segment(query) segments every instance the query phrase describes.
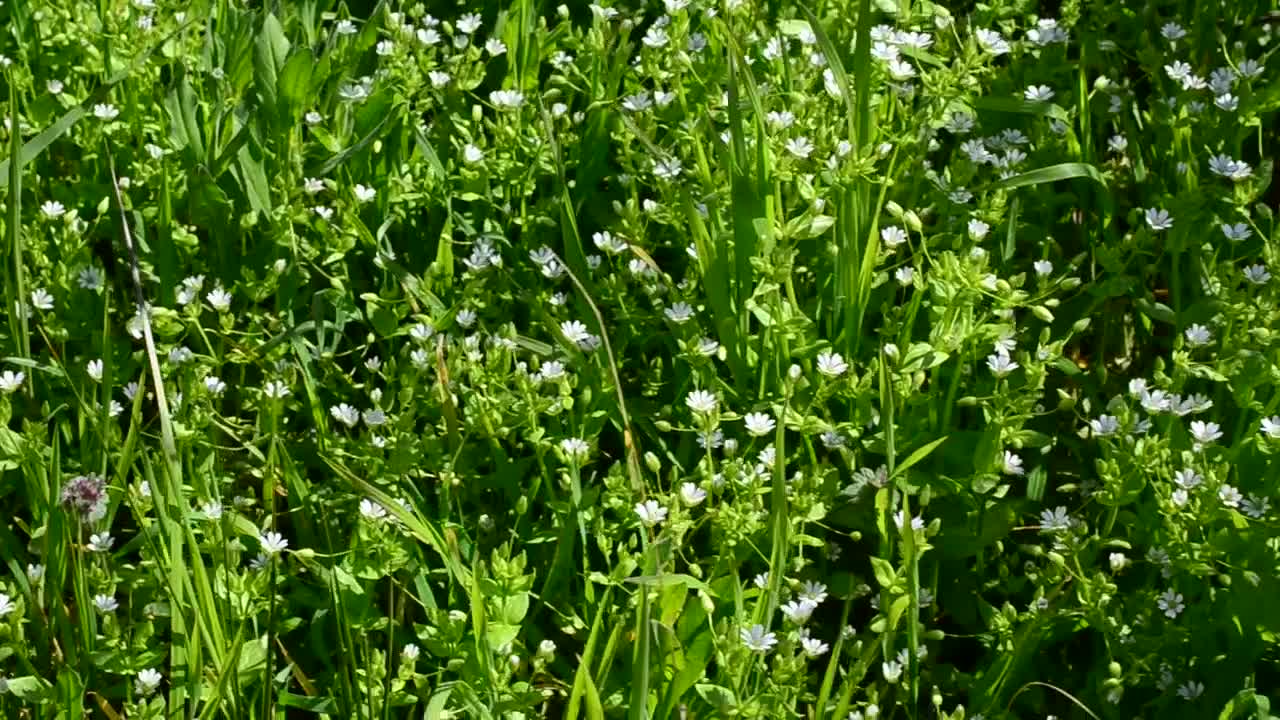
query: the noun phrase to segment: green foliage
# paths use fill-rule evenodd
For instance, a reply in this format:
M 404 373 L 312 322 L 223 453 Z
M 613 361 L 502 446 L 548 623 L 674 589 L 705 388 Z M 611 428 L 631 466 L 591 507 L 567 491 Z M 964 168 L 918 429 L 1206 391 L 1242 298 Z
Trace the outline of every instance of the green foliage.
M 1280 106 L 1273 1 L 1062 5 L 1054 18 L 1024 0 L 971 4 L 690 0 L 602 5 L 485 1 L 454 11 L 418 2 L 13 0 L 0 4 L 0 239 L 0 582 L 0 718 L 675 718 L 1269 718 L 1280 675 L 1280 531 L 1280 324 L 1274 152 Z

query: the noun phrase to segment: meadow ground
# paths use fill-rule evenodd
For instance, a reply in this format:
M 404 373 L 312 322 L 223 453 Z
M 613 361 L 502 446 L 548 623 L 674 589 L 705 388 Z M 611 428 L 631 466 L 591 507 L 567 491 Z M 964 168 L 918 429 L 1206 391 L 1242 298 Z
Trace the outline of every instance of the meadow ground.
M 1153 0 L 1144 3 L 882 0 L 619 0 L 613 4 L 295 0 L 6 0 L 0 3 L 0 508 L 0 717 L 41 719 L 802 718 L 807 720 L 1268 718 L 1280 680 L 1280 301 L 1274 153 L 1280 135 L 1276 0 Z

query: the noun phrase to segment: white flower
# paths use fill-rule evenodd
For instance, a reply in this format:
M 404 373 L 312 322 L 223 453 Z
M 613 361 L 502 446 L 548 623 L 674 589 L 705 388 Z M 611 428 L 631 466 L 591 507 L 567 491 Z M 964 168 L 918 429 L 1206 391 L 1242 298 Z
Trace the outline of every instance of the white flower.
M 368 427 L 379 427 L 387 423 L 387 415 L 382 409 L 374 408 L 361 413 L 365 423 Z
M 718 401 L 715 395 L 706 390 L 694 390 L 689 393 L 686 398 L 686 405 L 695 412 L 702 413 L 711 413 L 715 411 L 718 405 Z
M 986 223 L 977 219 L 971 219 L 967 225 L 967 229 L 970 236 L 973 240 L 978 241 L 982 240 L 989 234 L 990 226 Z
M 148 696 L 157 690 L 162 680 L 162 676 L 157 670 L 148 668 L 138 672 L 135 682 L 135 690 L 138 695 L 144 696 Z
M 277 380 L 267 381 L 262 391 L 266 397 L 273 399 L 282 399 L 290 395 L 290 391 L 286 385 L 281 381 Z
M 839 353 L 835 353 L 831 351 L 824 351 L 818 355 L 816 364 L 818 372 L 825 376 L 833 378 L 844 374 L 848 369 L 848 365 Z
M 1252 233 L 1251 228 L 1244 222 L 1232 224 L 1226 223 L 1221 224 L 1220 228 L 1224 236 L 1231 241 L 1236 242 L 1248 239 Z
M 95 607 L 99 612 L 104 614 L 113 612 L 118 609 L 120 603 L 111 596 L 104 594 L 97 594 L 93 600 Z
M 1040 524 L 1042 531 L 1049 532 L 1065 531 L 1069 529 L 1071 525 L 1071 520 L 1067 510 L 1064 506 L 1059 506 L 1052 510 L 1047 509 L 1041 512 L 1040 517 Z
M 94 104 L 93 113 L 99 120 L 108 121 L 115 119 L 119 115 L 119 111 L 114 105 L 107 103 Z
M 209 393 L 214 396 L 220 396 L 226 389 L 226 383 L 216 376 L 207 376 L 203 379 L 203 383 Z
M 706 491 L 691 482 L 686 482 L 681 485 L 680 494 L 681 501 L 686 505 L 692 507 L 697 505 L 704 501 L 707 496 Z
M 1187 701 L 1192 701 L 1198 698 L 1204 691 L 1205 687 L 1203 683 L 1192 680 L 1185 683 L 1180 686 L 1177 691 L 1177 695 Z
M 353 189 L 353 193 L 357 201 L 361 203 L 366 203 L 372 201 L 376 195 L 376 190 L 361 184 L 356 184 Z
M 81 270 L 77 280 L 79 287 L 92 291 L 98 291 L 103 287 L 104 277 L 102 271 L 95 267 L 90 266 Z
M 750 434 L 757 437 L 761 437 L 766 435 L 773 431 L 776 425 L 775 421 L 766 413 L 749 413 L 744 416 L 743 420 L 747 430 Z
M 693 318 L 694 310 L 687 302 L 678 302 L 664 310 L 664 315 L 672 322 L 678 324 L 682 324 Z
M 813 612 L 817 608 L 817 604 L 807 600 L 793 600 L 781 606 L 780 610 L 786 618 L 796 625 L 802 625 L 809 620 Z
M 461 32 L 468 35 L 472 34 L 480 28 L 482 24 L 481 16 L 476 13 L 468 13 L 460 17 L 457 23 L 457 29 Z
M 908 238 L 905 230 L 898 226 L 889 226 L 881 229 L 880 236 L 882 242 L 891 249 L 896 248 L 906 242 Z
M 104 532 L 91 534 L 87 549 L 93 552 L 103 553 L 109 551 L 114 544 L 114 539 L 109 533 Z
M 1230 485 L 1224 485 L 1219 488 L 1218 495 L 1219 499 L 1225 507 L 1238 508 L 1243 498 L 1238 489 Z
M 905 266 L 897 269 L 894 274 L 895 279 L 901 286 L 906 287 L 913 284 L 915 277 L 915 272 L 913 267 Z
M 1217 423 L 1198 421 L 1199 420 L 1190 422 L 1190 430 L 1193 437 L 1196 442 L 1197 447 L 1211 443 L 1221 438 L 1222 434 L 1220 427 Z
M 349 427 L 354 427 L 359 421 L 359 412 L 353 407 L 345 403 L 341 403 L 330 408 L 330 413 L 333 418 L 341 422 Z
M 1051 261 L 1045 260 L 1038 260 L 1033 263 L 1034 271 L 1040 276 L 1047 276 L 1051 274 L 1053 270 L 1053 265 Z
M 1018 363 L 1012 360 L 1007 353 L 996 353 L 986 357 L 986 362 L 989 369 L 997 378 L 1002 378 L 1020 367 Z
M 574 461 L 580 461 L 586 459 L 589 453 L 589 445 L 581 438 L 572 437 L 561 440 L 560 445 L 561 449 L 567 457 Z
M 815 148 L 813 144 L 806 136 L 801 136 L 787 140 L 785 147 L 787 151 L 792 155 L 798 158 L 803 159 L 808 158 Z
M 816 638 L 808 637 L 801 638 L 801 647 L 805 655 L 810 658 L 820 657 L 828 652 L 830 648 L 828 644 Z
M 661 505 L 656 501 L 651 499 L 636 505 L 634 509 L 636 514 L 644 526 L 649 527 L 653 527 L 666 520 L 668 512 L 666 508 Z
M 974 33 L 978 43 L 985 52 L 997 56 L 1010 52 L 1011 47 L 1009 43 L 999 32 L 986 29 L 979 29 Z
M 1245 268 L 1242 272 L 1247 281 L 1257 285 L 1261 285 L 1266 283 L 1271 279 L 1271 275 L 1264 265 L 1256 264 Z
M 798 594 L 798 598 L 802 601 L 809 602 L 816 606 L 821 604 L 828 597 L 827 588 L 824 584 L 816 581 L 805 581 L 802 585 L 801 590 Z
M 497 90 L 490 93 L 489 100 L 498 110 L 507 110 L 516 109 L 523 105 L 525 99 L 523 93 L 513 90 Z
M 882 663 L 882 670 L 885 681 L 891 684 L 895 683 L 900 679 L 903 669 L 903 665 L 895 660 Z
M 1153 230 L 1159 231 L 1168 229 L 1173 226 L 1173 221 L 1169 212 L 1163 209 L 1149 208 L 1144 213 L 1145 220 L 1149 227 Z
M 484 154 L 478 147 L 468 142 L 463 149 L 463 158 L 465 163 L 472 164 L 480 162 L 484 159 Z
M 1054 91 L 1047 86 L 1043 85 L 1031 85 L 1025 89 L 1023 94 L 1025 99 L 1032 102 L 1047 102 L 1054 97 Z
M 221 503 L 216 500 L 209 500 L 201 506 L 201 511 L 208 520 L 213 521 L 217 521 L 222 517 L 223 511 L 223 507 Z
M 41 212 L 46 218 L 55 219 L 62 216 L 66 211 L 62 203 L 55 201 L 46 201 L 41 206 Z
M 232 299 L 232 294 L 221 287 L 216 287 L 206 295 L 206 299 L 213 308 L 219 312 L 225 312 L 229 310 Z
M 1163 611 L 1168 618 L 1176 618 L 1185 608 L 1183 601 L 1183 595 L 1176 593 L 1173 589 L 1169 589 L 1160 595 L 1157 601 L 1158 608 Z
M 289 544 L 287 540 L 279 533 L 272 531 L 268 531 L 261 534 L 259 539 L 262 551 L 268 555 L 275 555 L 281 552 L 287 548 Z
M 767 632 L 763 625 L 757 624 L 748 629 L 744 628 L 740 630 L 740 638 L 746 647 L 751 651 L 763 654 L 769 652 L 777 643 L 777 639 L 775 634 L 771 632 Z
M 1272 439 L 1280 439 L 1280 416 L 1273 416 L 1262 419 L 1260 427 L 1260 432 Z
M 4 593 L 0 593 L 0 619 L 12 613 L 16 609 L 16 605 L 10 596 Z
M 102 359 L 95 359 L 88 362 L 86 366 L 86 371 L 90 378 L 96 382 L 100 382 L 102 379 L 104 367 Z
M 1024 475 L 1023 461 L 1018 455 L 1010 451 L 1004 451 L 1002 463 L 1002 473 L 1010 475 Z
M 654 160 L 653 165 L 653 173 L 658 179 L 669 180 L 676 178 L 682 173 L 683 167 L 678 158 L 672 157 L 667 157 Z
M 335 32 L 339 35 L 351 35 L 357 33 L 358 29 L 353 21 L 349 19 L 343 19 L 338 22 L 335 27 Z
M 49 93 L 54 95 L 58 95 L 62 93 L 65 87 L 63 82 L 57 79 L 51 79 L 46 82 L 46 87 Z
M 1193 347 L 1199 347 L 1207 344 L 1212 341 L 1212 333 L 1204 325 L 1198 324 L 1193 324 L 1185 330 L 1184 335 L 1188 343 Z
M 43 288 L 37 288 L 32 291 L 30 295 L 32 306 L 39 310 L 48 311 L 54 309 L 54 301 L 53 297 L 48 291 Z
M 415 644 L 411 643 L 407 643 L 402 649 L 401 655 L 404 660 L 410 663 L 416 662 L 420 655 L 419 647 Z
M 1127 565 L 1128 559 L 1123 553 L 1117 552 L 1109 553 L 1108 559 L 1109 565 L 1112 572 L 1119 572 Z
M 1214 155 L 1209 158 L 1209 169 L 1215 174 L 1236 181 L 1247 179 L 1252 173 L 1252 168 L 1244 162 L 1235 160 L 1226 155 Z
M 607 231 L 594 233 L 592 237 L 593 241 L 597 248 L 610 254 L 617 254 L 623 252 L 628 248 L 628 244 L 621 238 L 615 236 Z

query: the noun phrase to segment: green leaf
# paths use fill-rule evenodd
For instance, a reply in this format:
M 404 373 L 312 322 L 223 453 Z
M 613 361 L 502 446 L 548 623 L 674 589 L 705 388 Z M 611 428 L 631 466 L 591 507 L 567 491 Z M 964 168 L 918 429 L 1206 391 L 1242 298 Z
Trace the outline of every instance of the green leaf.
M 283 67 L 289 54 L 290 44 L 278 19 L 269 12 L 265 17 L 255 43 L 254 58 L 255 82 L 265 105 L 271 108 L 277 107 L 278 74 Z
M 896 580 L 896 572 L 891 563 L 883 558 L 872 556 L 870 560 L 877 583 L 883 588 L 889 588 L 893 586 Z
M 918 463 L 929 455 L 934 450 L 944 443 L 948 438 L 944 436 L 933 441 L 919 448 L 914 451 L 896 467 L 893 477 L 899 477 L 908 469 Z
M 983 97 L 975 100 L 972 104 L 975 109 L 1001 113 L 1022 114 L 1052 118 L 1068 123 L 1070 119 L 1063 107 L 1051 103 L 1029 101 L 1021 98 L 1007 97 Z
M 1014 188 L 1078 178 L 1090 179 L 1104 187 L 1107 185 L 1105 179 L 1093 165 L 1082 163 L 1061 163 L 1012 176 L 998 181 L 992 184 L 991 188 Z
M 315 67 L 315 60 L 310 52 L 302 51 L 292 55 L 281 70 L 278 80 L 278 102 L 281 118 L 291 124 L 296 123 L 312 100 L 310 93 L 313 72 Z

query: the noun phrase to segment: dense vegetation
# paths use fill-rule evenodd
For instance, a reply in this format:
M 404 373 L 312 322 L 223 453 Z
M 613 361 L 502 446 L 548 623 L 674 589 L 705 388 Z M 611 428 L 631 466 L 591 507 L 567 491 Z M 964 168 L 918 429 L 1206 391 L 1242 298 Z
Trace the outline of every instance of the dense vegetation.
M 351 8 L 333 0 L 8 0 L 1 5 L 0 504 L 0 716 L 7 718 L 822 718 L 1272 718 L 1268 697 L 1280 684 L 1280 527 L 1273 502 L 1280 487 L 1280 259 L 1273 176 L 1279 98 L 1273 0 L 1036 4 L 1020 0 L 945 6 L 921 0 L 673 0 L 573 6 L 522 0 L 458 6 L 391 0 Z

